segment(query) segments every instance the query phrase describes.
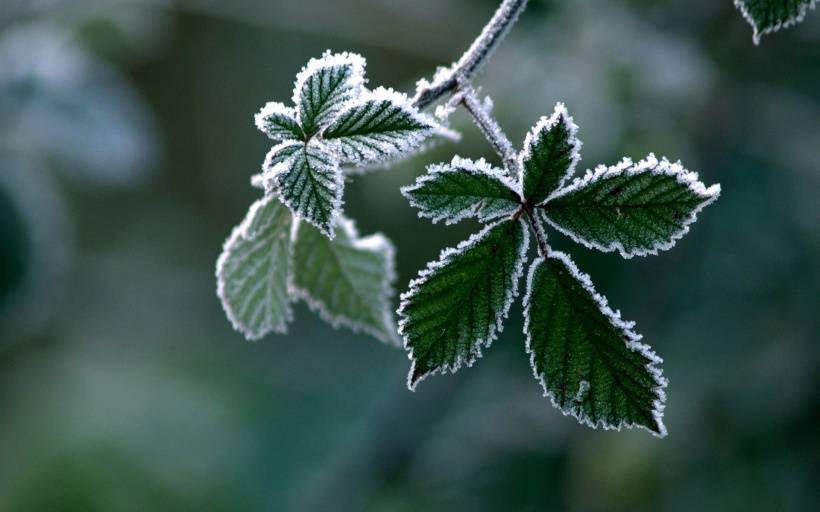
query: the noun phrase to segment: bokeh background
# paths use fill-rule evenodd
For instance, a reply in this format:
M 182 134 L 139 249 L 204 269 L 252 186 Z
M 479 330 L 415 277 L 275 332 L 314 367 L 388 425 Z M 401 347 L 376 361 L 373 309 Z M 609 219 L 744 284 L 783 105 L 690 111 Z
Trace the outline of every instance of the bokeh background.
M 424 382 L 415 394 L 405 390 L 406 354 L 349 331 L 334 331 L 300 304 L 291 333 L 250 344 L 232 331 L 215 296 L 214 265 L 224 240 L 257 195 L 248 178 L 258 170 L 270 143 L 253 127 L 252 116 L 267 100 L 289 101 L 294 73 L 325 49 L 358 51 L 367 57 L 370 83 L 412 92 L 414 81 L 458 57 L 498 5 L 494 0 L 0 0 L 0 510 L 13 512 L 226 511 L 542 511 L 804 511 L 819 504 L 820 334 L 820 14 L 753 47 L 751 29 L 728 0 L 532 0 L 530 9 L 477 81 L 495 100 L 495 113 L 514 142 L 557 101 L 564 101 L 577 120 L 584 145 L 581 169 L 655 151 L 699 171 L 705 183 L 721 182 L 724 193 L 672 252 L 626 261 L 617 255 L 595 253 L 552 234 L 551 244 L 567 251 L 664 358 L 670 384 L 664 441 L 638 432 L 596 432 L 564 417 L 544 399 L 524 356 L 520 306 L 515 306 L 502 336 L 473 368 Z M 452 123 L 465 134 L 461 144 L 445 144 L 389 170 L 355 178 L 347 185 L 346 208 L 364 234 L 383 231 L 398 247 L 399 291 L 441 249 L 477 231 L 477 224 L 442 226 L 419 220 L 398 191 L 433 163 L 461 156 L 495 158 L 469 119 L 458 113 Z

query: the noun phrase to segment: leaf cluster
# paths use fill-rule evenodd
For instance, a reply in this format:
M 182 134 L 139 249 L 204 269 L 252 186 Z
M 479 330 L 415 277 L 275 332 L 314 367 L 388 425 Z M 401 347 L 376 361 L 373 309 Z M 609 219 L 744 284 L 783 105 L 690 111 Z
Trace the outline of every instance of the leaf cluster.
M 666 382 L 658 365 L 662 362 L 609 304 L 566 254 L 549 249 L 543 229 L 550 225 L 585 246 L 604 251 L 618 251 L 623 257 L 644 256 L 669 248 L 686 233 L 700 210 L 718 197 L 720 186 L 706 187 L 679 164 L 650 156 L 636 164 L 627 159 L 612 167 L 601 166 L 572 180 L 582 146 L 576 135 L 578 129 L 563 104 L 558 103 L 550 117 L 543 118 L 530 130 L 513 168 L 503 169 L 457 157 L 448 165 L 434 165 L 412 185 L 401 190 L 422 217 L 451 224 L 465 218 L 476 218 L 486 227 L 456 247 L 444 250 L 437 261 L 429 263 L 401 297 L 399 329 L 412 362 L 407 382 L 411 390 L 426 376 L 472 365 L 501 332 L 525 269 L 531 232 L 538 241 L 539 256 L 530 263 L 524 300 L 526 348 L 535 376 L 556 407 L 591 427 L 616 428 L 639 426 L 661 436 L 666 435 L 662 420 Z

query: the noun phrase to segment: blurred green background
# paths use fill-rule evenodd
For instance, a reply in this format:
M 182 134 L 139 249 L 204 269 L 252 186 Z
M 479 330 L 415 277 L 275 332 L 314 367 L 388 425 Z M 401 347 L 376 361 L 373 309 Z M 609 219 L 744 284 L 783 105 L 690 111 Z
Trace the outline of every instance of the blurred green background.
M 364 336 L 333 330 L 300 304 L 291 334 L 249 343 L 231 329 L 215 296 L 214 265 L 223 242 L 257 194 L 249 185 L 270 144 L 253 126 L 252 115 L 268 100 L 288 101 L 295 72 L 325 49 L 358 51 L 367 57 L 369 82 L 411 92 L 415 81 L 459 56 L 498 5 L 494 0 L 0 0 L 0 511 L 417 511 L 569 510 L 574 511 L 804 511 L 819 504 L 820 334 L 820 14 L 810 13 L 805 23 L 752 45 L 752 31 L 729 0 L 614 1 L 535 0 L 478 80 L 511 139 L 520 143 L 529 126 L 563 100 L 579 125 L 584 147 L 581 169 L 655 151 L 700 172 L 704 183 L 721 182 L 724 193 L 672 252 L 626 261 L 614 254 L 597 254 L 553 234 L 551 244 L 568 251 L 663 358 L 670 383 L 666 422 L 670 435 L 662 441 L 641 432 L 596 432 L 564 417 L 544 399 L 524 356 L 520 306 L 515 306 L 502 336 L 473 368 L 424 382 L 414 394 L 405 389 L 406 355 Z M 466 135 L 459 145 L 445 144 L 389 170 L 355 178 L 347 185 L 346 210 L 364 234 L 384 232 L 398 248 L 399 290 L 441 249 L 477 231 L 477 224 L 434 225 L 419 219 L 397 190 L 434 163 L 459 156 L 495 158 L 468 118 L 458 113 L 452 123 Z

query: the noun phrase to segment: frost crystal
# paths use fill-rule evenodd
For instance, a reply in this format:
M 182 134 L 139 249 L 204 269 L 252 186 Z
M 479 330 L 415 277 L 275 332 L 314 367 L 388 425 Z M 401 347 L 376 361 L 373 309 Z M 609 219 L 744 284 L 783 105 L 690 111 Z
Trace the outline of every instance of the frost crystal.
M 253 204 L 243 222 L 237 226 L 226 242 L 216 268 L 217 292 L 226 313 L 233 326 L 250 340 L 257 340 L 272 332 L 284 333 L 292 315 L 288 293 L 288 278 L 292 264 L 291 233 L 292 217 L 288 210 L 276 197 L 269 195 Z
M 530 268 L 524 300 L 526 345 L 534 375 L 555 407 L 590 427 L 619 430 L 624 427 L 641 427 L 662 438 L 667 434 L 662 421 L 667 382 L 658 366 L 662 361 L 648 346 L 640 342 L 641 336 L 633 331 L 634 323 L 622 320 L 620 314 L 609 307 L 606 298 L 596 292 L 588 275 L 580 272 L 568 255 L 553 251 L 548 259 L 537 258 Z
M 410 284 L 409 290 L 401 296 L 399 332 L 403 337 L 412 364 L 408 379 L 408 386 L 412 391 L 418 382 L 429 375 L 446 371 L 455 372 L 463 365 L 471 366 L 482 355 L 482 349 L 488 347 L 502 329 L 512 301 L 517 294 L 518 282 L 522 274 L 529 240 L 526 224 L 521 220 L 505 220 L 489 226 L 456 247 L 443 250 L 438 261 L 429 263 Z
M 324 139 L 333 143 L 333 147 L 339 152 L 344 162 L 359 165 L 370 164 L 392 159 L 416 149 L 431 135 L 443 132 L 432 119 L 418 111 L 410 102 L 406 95 L 396 92 L 391 89 L 379 88 L 364 94 L 355 102 L 347 106 L 321 134 Z
M 298 120 L 305 134 L 311 135 L 334 118 L 349 101 L 356 100 L 362 92 L 365 84 L 364 72 L 366 64 L 365 59 L 354 53 L 346 53 L 333 54 L 329 50 L 319 59 L 311 59 L 297 76 L 292 99 L 298 110 Z
M 455 156 L 450 165 L 433 165 L 428 167 L 428 173 L 418 178 L 413 186 L 403 187 L 401 191 L 413 207 L 419 208 L 419 216 L 430 218 L 434 223 L 443 220 L 448 224 L 453 224 L 465 218 L 475 217 L 484 222 L 504 216 L 512 215 L 520 206 L 520 197 L 517 184 L 508 178 L 504 171 L 493 167 L 484 160 L 473 161 Z
M 809 9 L 815 9 L 818 0 L 737 0 L 733 2 L 754 30 L 753 40 L 756 45 L 760 43 L 762 36 L 768 34 L 776 32 L 783 28 L 788 28 L 803 21 Z
M 665 159 L 658 161 L 652 154 L 635 165 L 629 158 L 612 167 L 600 166 L 566 187 L 558 190 L 542 205 L 545 220 L 558 230 L 585 246 L 607 252 L 617 250 L 625 257 L 653 255 L 673 247 L 676 241 L 685 235 L 701 210 L 716 200 L 720 193 L 720 186 L 716 185 L 706 188 L 695 173 L 687 171 L 680 163 L 671 163 Z
M 577 137 L 578 128 L 562 103 L 557 103 L 553 113 L 549 118 L 543 116 L 528 134 L 524 143 L 524 147 L 519 156 L 523 196 L 533 205 L 541 203 L 553 191 L 571 177 L 580 158 L 580 149 L 582 144 Z
M 255 116 L 255 123 L 257 128 L 264 133 L 275 142 L 280 142 L 292 139 L 303 139 L 304 135 L 296 118 L 296 113 L 294 109 L 277 102 L 268 102 Z
M 381 234 L 360 238 L 352 221 L 342 218 L 336 230 L 336 237 L 331 241 L 311 226 L 300 224 L 296 231 L 294 273 L 291 288 L 292 295 L 303 299 L 322 319 L 335 327 L 346 326 L 356 332 L 365 332 L 386 343 L 399 345 L 397 330 L 391 304 L 395 274 L 395 250 L 389 240 Z

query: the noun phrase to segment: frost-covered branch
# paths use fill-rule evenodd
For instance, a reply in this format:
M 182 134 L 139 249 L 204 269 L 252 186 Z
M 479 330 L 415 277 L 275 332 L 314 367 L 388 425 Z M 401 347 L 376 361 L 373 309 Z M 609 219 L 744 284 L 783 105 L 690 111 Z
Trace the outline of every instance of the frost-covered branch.
M 528 207 L 524 206 L 528 221 L 535 236 L 538 246 L 539 255 L 544 258 L 549 258 L 550 248 L 546 241 L 547 238 L 542 226 L 537 220 L 535 216 L 536 214 L 530 209 Z
M 481 33 L 459 60 L 448 68 L 440 69 L 430 81 L 420 80 L 413 103 L 420 110 L 424 109 L 446 94 L 451 93 L 459 87 L 459 82 L 468 83 L 490 56 L 526 7 L 528 0 L 504 0 Z
M 481 103 L 472 87 L 468 85 L 459 85 L 459 92 L 462 103 L 474 119 L 476 123 L 495 150 L 503 160 L 505 168 L 512 179 L 517 179 L 519 169 L 517 154 L 512 144 L 507 137 L 500 126 Z

